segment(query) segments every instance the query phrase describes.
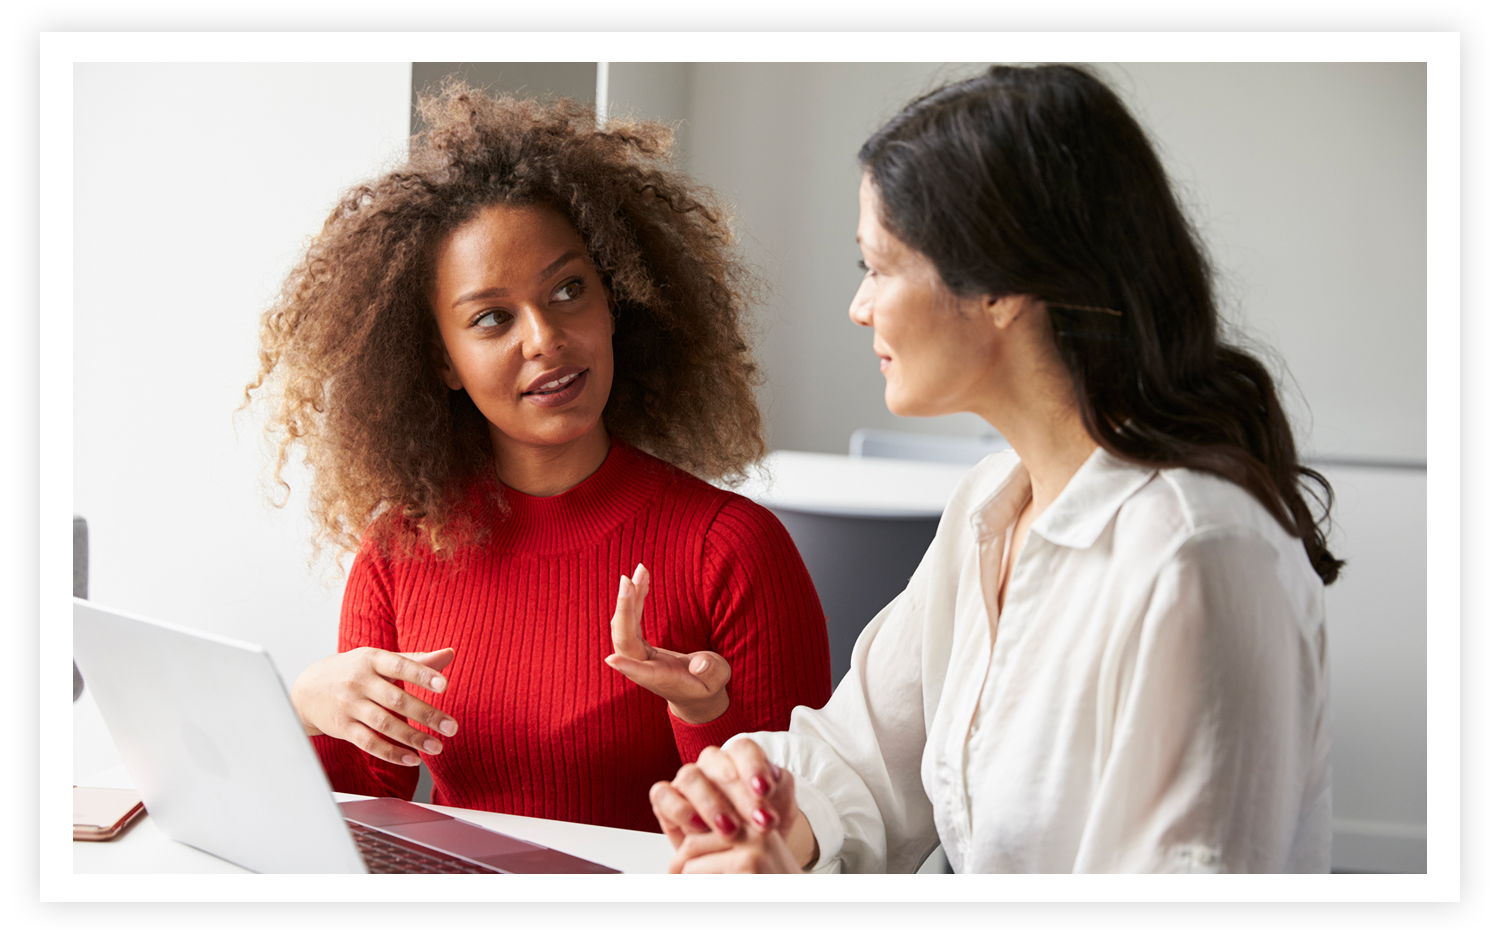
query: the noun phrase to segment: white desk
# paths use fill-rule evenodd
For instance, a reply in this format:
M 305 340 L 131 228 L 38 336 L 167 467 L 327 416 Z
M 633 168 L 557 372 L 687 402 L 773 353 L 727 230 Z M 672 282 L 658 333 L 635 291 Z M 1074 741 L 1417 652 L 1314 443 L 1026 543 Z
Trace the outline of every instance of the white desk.
M 763 463 L 765 474 L 753 473 L 737 492 L 771 509 L 837 516 L 876 518 L 938 518 L 961 477 L 971 468 L 967 465 L 883 458 L 856 458 L 845 455 L 779 450 L 769 453 Z
M 663 835 L 472 810 L 424 805 L 506 834 L 615 868 L 626 873 L 665 873 L 673 852 Z M 247 871 L 231 863 L 172 840 L 160 831 L 148 813 L 114 841 L 73 843 L 74 873 L 233 873 Z M 337 800 L 355 800 L 358 796 L 335 793 Z
M 625 873 L 665 873 L 673 851 L 664 835 L 487 812 L 427 805 L 476 824 L 615 868 Z M 74 873 L 233 873 L 247 871 L 233 864 L 173 840 L 160 831 L 148 813 L 112 842 L 73 842 Z M 76 784 L 94 787 L 132 787 L 88 689 L 74 706 L 74 779 Z M 335 794 L 338 801 L 357 799 L 357 795 Z

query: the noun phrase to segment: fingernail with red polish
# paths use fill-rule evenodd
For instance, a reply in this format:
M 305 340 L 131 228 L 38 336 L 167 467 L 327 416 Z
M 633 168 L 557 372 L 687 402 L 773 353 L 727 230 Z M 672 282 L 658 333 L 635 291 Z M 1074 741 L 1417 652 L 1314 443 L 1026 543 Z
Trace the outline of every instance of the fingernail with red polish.
M 772 819 L 770 813 L 764 809 L 756 809 L 752 814 L 752 818 L 758 826 L 764 829 L 769 829 Z
M 690 821 L 691 826 L 700 832 L 709 832 L 709 827 L 696 812 L 692 817 Z
M 735 833 L 737 828 L 733 820 L 726 815 L 721 813 L 715 816 L 715 823 L 721 833 L 727 835 L 731 835 Z
M 750 786 L 753 792 L 758 796 L 763 796 L 767 794 L 769 790 L 769 785 L 762 777 L 756 775 L 751 777 L 750 782 Z

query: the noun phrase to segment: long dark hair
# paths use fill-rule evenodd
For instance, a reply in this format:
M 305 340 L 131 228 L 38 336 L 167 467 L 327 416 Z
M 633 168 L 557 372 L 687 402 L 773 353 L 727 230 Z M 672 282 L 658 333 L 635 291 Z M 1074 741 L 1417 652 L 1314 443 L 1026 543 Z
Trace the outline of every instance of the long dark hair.
M 1313 567 L 1326 585 L 1336 579 L 1343 563 L 1329 552 L 1323 530 L 1333 499 L 1327 479 L 1298 462 L 1293 436 L 1268 369 L 1252 356 L 1224 343 L 1205 249 L 1181 210 L 1152 144 L 1118 97 L 1097 77 L 1074 65 L 1032 67 L 991 67 L 983 74 L 936 90 L 912 102 L 864 143 L 858 157 L 878 193 L 885 227 L 933 262 L 946 286 L 960 296 L 1027 294 L 1046 304 L 1058 347 L 1070 373 L 1086 427 L 1096 442 L 1120 458 L 1158 467 L 1187 467 L 1220 475 L 1251 493 L 1289 533 L 1301 539 Z M 1304 482 L 1321 512 L 1316 519 L 1303 492 Z

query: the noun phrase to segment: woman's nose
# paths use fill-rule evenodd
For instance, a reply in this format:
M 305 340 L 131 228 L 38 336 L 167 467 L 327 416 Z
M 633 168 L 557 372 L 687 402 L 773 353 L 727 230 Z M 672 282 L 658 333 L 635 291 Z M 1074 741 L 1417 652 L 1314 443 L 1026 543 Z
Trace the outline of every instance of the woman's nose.
M 872 288 L 868 277 L 862 281 L 851 302 L 848 313 L 851 321 L 860 326 L 872 326 Z
M 525 307 L 520 312 L 522 327 L 522 348 L 524 356 L 529 358 L 542 357 L 554 354 L 564 347 L 566 341 L 564 333 L 546 313 L 536 307 Z

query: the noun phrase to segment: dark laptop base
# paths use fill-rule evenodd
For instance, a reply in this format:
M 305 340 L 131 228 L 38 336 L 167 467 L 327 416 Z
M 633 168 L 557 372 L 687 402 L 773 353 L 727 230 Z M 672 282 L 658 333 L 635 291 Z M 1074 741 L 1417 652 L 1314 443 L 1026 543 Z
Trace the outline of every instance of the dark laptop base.
M 521 874 L 539 874 L 618 873 L 618 870 L 506 835 L 428 808 L 394 798 L 377 798 L 367 800 L 339 802 L 339 806 L 346 820 L 498 872 Z

